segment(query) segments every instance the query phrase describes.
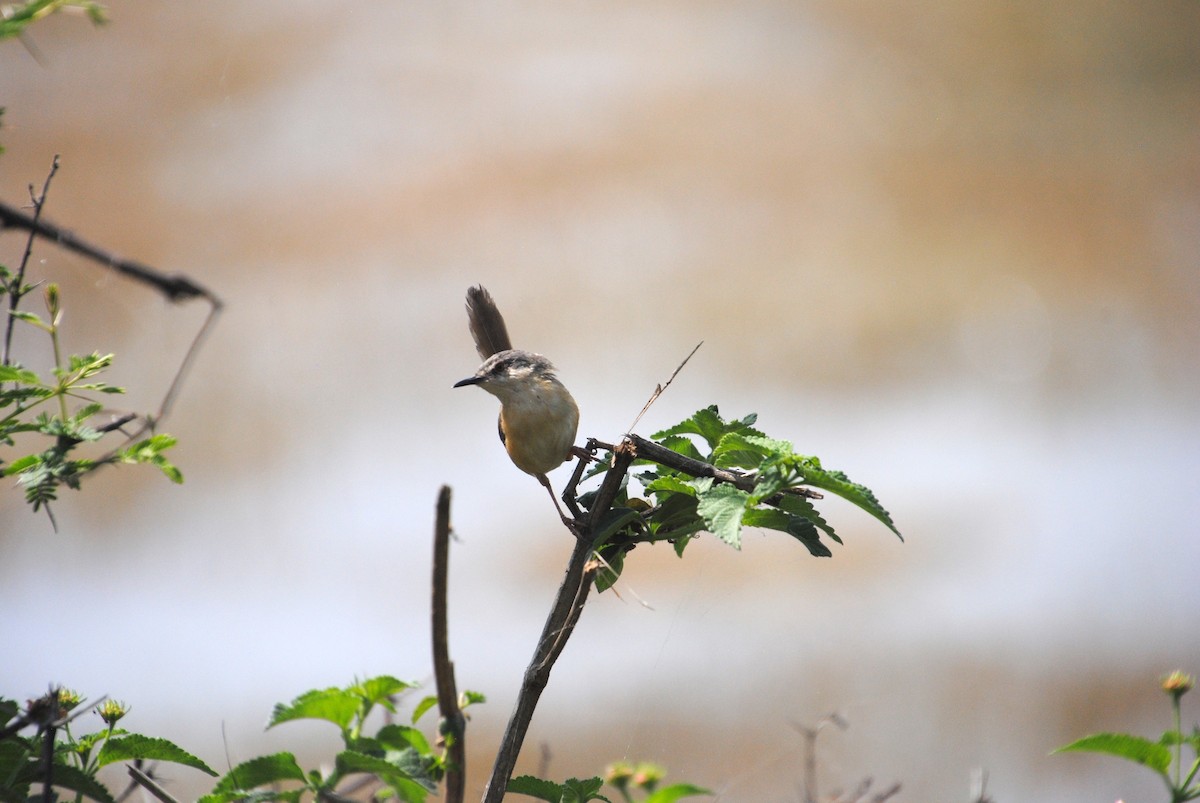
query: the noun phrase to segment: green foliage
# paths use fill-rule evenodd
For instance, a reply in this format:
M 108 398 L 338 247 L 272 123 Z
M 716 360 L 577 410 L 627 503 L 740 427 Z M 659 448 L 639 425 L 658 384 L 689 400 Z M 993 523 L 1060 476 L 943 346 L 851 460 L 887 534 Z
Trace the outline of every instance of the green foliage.
M 505 790 L 510 793 L 520 794 L 550 803 L 584 803 L 595 800 L 612 803 L 611 799 L 601 794 L 600 790 L 606 783 L 616 789 L 625 803 L 634 803 L 638 798 L 634 795 L 643 795 L 639 803 L 672 803 L 689 796 L 712 795 L 710 791 L 694 785 L 683 783 L 657 788 L 667 773 L 657 765 L 645 762 L 636 765 L 620 762 L 607 767 L 604 778 L 596 777 L 585 779 L 570 778 L 561 784 L 532 776 L 521 776 L 511 780 Z
M 0 5 L 0 39 L 17 36 L 23 33 L 28 26 L 37 20 L 70 8 L 84 10 L 94 24 L 101 24 L 107 21 L 105 6 L 91 0 L 28 0 L 22 3 Z
M 1170 793 L 1172 803 L 1180 803 L 1200 798 L 1200 784 L 1194 783 L 1200 768 L 1200 727 L 1194 726 L 1190 736 L 1182 731 L 1180 703 L 1182 696 L 1194 686 L 1194 679 L 1177 670 L 1164 678 L 1162 687 L 1171 699 L 1174 727 L 1164 733 L 1158 741 L 1123 733 L 1101 733 L 1090 735 L 1057 749 L 1053 753 L 1074 752 L 1093 752 L 1119 757 L 1149 768 L 1161 777 Z M 1193 756 L 1187 775 L 1183 776 L 1184 759 L 1182 749 L 1184 745 L 1190 746 Z M 1174 772 L 1170 771 L 1174 760 Z
M 182 483 L 182 473 L 162 454 L 177 442 L 167 434 L 158 434 L 98 456 L 79 455 L 80 447 L 97 442 L 120 427 L 93 424 L 105 407 L 92 399 L 92 394 L 114 395 L 124 393 L 124 389 L 97 379 L 113 364 L 113 354 L 70 355 L 63 360 L 60 345 L 61 300 L 57 286 L 49 283 L 43 292 L 49 320 L 29 311 L 10 309 L 11 318 L 47 333 L 56 357 L 50 380 L 19 364 L 0 365 L 0 447 L 16 447 L 16 437 L 25 434 L 39 435 L 43 448 L 6 462 L 0 452 L 0 476 L 15 476 L 34 512 L 56 500 L 60 488 L 80 489 L 83 476 L 105 464 L 147 464 L 157 467 L 171 482 Z M 13 304 L 33 289 L 0 265 L 0 281 Z M 71 403 L 79 404 L 72 412 Z
M 331 771 L 303 770 L 292 753 L 285 752 L 250 759 L 238 765 L 221 778 L 201 803 L 226 803 L 243 800 L 298 801 L 311 794 L 315 799 L 335 799 L 337 787 L 350 775 L 370 774 L 383 783 L 389 796 L 407 803 L 423 802 L 437 787 L 446 770 L 446 750 L 434 748 L 424 734 L 415 727 L 387 722 L 372 735 L 364 733 L 368 718 L 378 707 L 390 714 L 397 714 L 397 697 L 413 689 L 415 685 L 384 674 L 353 683 L 346 687 L 309 690 L 288 703 L 275 705 L 267 728 L 295 720 L 310 719 L 329 722 L 338 728 L 344 747 L 335 757 Z M 436 698 L 426 698 L 415 707 L 411 720 L 415 724 L 436 702 Z M 485 701 L 482 694 L 464 691 L 459 705 L 463 708 Z
M 820 492 L 833 493 L 861 508 L 900 536 L 891 518 L 870 489 L 849 479 L 844 473 L 824 468 L 817 457 L 797 454 L 789 441 L 772 438 L 754 428 L 756 416 L 752 414 L 736 420 L 724 420 L 713 405 L 652 436 L 657 445 L 723 473 L 723 481 L 713 476 L 697 476 L 654 459 L 640 459 L 633 465 L 654 467 L 635 475 L 647 498 L 630 497 L 627 487 L 596 528 L 596 542 L 607 564 L 597 575 L 596 586 L 601 592 L 613 584 L 621 572 L 623 553 L 638 543 L 667 541 L 680 556 L 692 538 L 705 530 L 736 549 L 741 547 L 744 526 L 777 530 L 796 538 L 813 556 L 826 557 L 832 554 L 822 536 L 841 544 L 840 536 L 815 508 L 811 499 L 822 497 Z M 580 501 L 589 506 L 595 494 L 585 494 Z M 600 473 L 607 461 L 601 459 L 595 473 Z
M 52 787 L 72 793 L 78 801 L 87 798 L 105 803 L 114 803 L 114 797 L 96 776 L 99 769 L 113 762 L 135 760 L 172 762 L 194 768 L 213 776 L 218 774 L 200 759 L 164 739 L 148 737 L 115 728 L 116 721 L 124 717 L 128 710 L 124 704 L 109 700 L 97 709 L 106 726 L 100 730 L 76 736 L 72 731 L 71 710 L 79 706 L 80 698 L 69 690 L 57 690 L 29 703 L 24 710 L 13 700 L 0 698 L 0 729 L 7 734 L 0 742 L 0 801 L 25 801 L 48 782 Z M 48 740 L 53 740 L 51 765 L 47 770 L 41 759 Z

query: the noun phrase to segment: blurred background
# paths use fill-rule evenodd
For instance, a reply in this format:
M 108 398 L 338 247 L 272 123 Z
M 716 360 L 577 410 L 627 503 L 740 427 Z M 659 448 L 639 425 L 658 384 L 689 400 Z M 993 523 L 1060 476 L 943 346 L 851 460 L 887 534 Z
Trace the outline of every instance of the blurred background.
M 593 597 L 543 696 L 518 772 L 535 772 L 545 749 L 552 778 L 596 774 L 613 759 L 652 759 L 728 801 L 800 801 L 804 727 L 836 710 L 850 727 L 822 733 L 817 764 L 821 791 L 902 782 L 901 801 L 964 801 L 980 768 L 996 801 L 1162 800 L 1154 774 L 1111 758 L 1046 754 L 1089 731 L 1127 730 L 1155 737 L 1171 723 L 1158 678 L 1175 667 L 1200 672 L 1200 547 L 1194 514 L 1200 483 L 1200 4 L 870 3 L 863 2 L 366 4 L 112 2 L 107 27 L 65 14 L 32 26 L 29 44 L 0 43 L 0 198 L 21 205 L 61 153 L 44 216 L 116 252 L 205 283 L 228 303 L 168 422 L 186 484 L 175 488 L 149 467 L 105 471 L 55 505 L 60 532 L 26 508 L 11 482 L 0 495 L 0 694 L 24 700 L 55 682 L 131 702 L 130 730 L 173 739 L 216 767 L 296 746 L 310 764 L 332 754 L 337 736 L 314 722 L 262 730 L 274 702 L 376 673 L 429 682 L 428 581 L 434 497 L 443 482 L 455 488 L 450 640 L 460 686 L 487 693 L 469 729 L 471 791 L 478 794 L 571 546 L 541 487 L 512 467 L 495 438 L 495 399 L 451 384 L 477 368 L 462 304 L 466 286 L 482 281 L 499 301 L 517 346 L 549 354 L 583 409 L 580 437 L 616 438 L 697 341 L 705 344 L 637 429 L 647 435 L 715 402 L 728 417 L 757 411 L 761 427 L 874 489 L 906 537 L 905 544 L 859 510 L 831 499 L 820 508 L 846 540 L 824 561 L 779 534 L 748 533 L 740 553 L 704 537 L 680 561 L 665 548 L 631 554 L 621 594 Z M 200 304 L 178 306 L 42 241 L 31 274 L 63 285 L 67 351 L 113 351 L 130 410 L 154 410 L 206 311 Z M 198 772 L 166 767 L 167 790 L 191 798 L 210 786 Z M 49 343 L 26 335 L 17 353 L 29 367 L 49 369 Z M 0 263 L 17 265 L 25 238 L 0 235 Z

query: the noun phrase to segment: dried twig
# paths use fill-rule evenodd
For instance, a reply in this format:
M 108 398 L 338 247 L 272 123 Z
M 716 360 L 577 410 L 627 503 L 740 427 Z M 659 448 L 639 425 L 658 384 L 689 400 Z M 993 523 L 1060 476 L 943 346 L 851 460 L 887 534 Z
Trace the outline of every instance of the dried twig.
M 662 385 L 658 385 L 642 409 L 627 429 L 627 431 L 632 431 L 637 425 L 646 412 L 673 381 L 687 363 L 703 344 L 701 340 L 676 368 L 666 382 Z
M 129 765 L 127 769 L 131 778 L 144 788 L 153 796 L 164 803 L 177 803 L 176 799 L 168 793 L 151 778 L 133 765 Z
M 447 741 L 448 757 L 445 779 L 446 803 L 461 803 L 465 793 L 465 719 L 459 706 L 453 662 L 449 658 L 447 627 L 447 589 L 451 491 L 448 486 L 442 486 L 438 497 L 436 513 L 432 589 L 432 639 L 434 668 L 438 702 L 441 717 L 448 725 Z

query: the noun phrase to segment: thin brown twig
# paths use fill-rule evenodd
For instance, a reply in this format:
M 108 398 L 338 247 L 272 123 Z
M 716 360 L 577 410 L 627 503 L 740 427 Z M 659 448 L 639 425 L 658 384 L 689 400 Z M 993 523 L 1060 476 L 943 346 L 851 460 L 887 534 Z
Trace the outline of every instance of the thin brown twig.
M 214 293 L 188 277 L 181 274 L 168 275 L 138 261 L 124 258 L 89 242 L 71 232 L 41 218 L 38 214 L 31 216 L 0 201 L 0 228 L 8 227 L 28 231 L 32 235 L 40 236 L 134 280 L 153 287 L 172 301 L 177 302 L 198 297 L 204 298 L 218 308 L 224 304 Z
M 41 194 L 35 194 L 31 184 L 30 189 L 31 202 L 34 208 L 33 216 L 27 216 L 30 223 L 29 234 L 27 238 L 23 255 L 9 291 L 9 314 L 6 327 L 2 358 L 0 364 L 9 365 L 11 344 L 16 318 L 13 314 L 23 296 L 22 289 L 27 268 L 32 252 L 34 239 L 50 184 L 59 168 L 59 155 L 55 154 L 51 168 L 44 181 Z M 0 218 L 3 222 L 0 228 L 8 222 Z
M 627 429 L 627 431 L 632 431 L 652 405 L 670 385 L 683 368 L 703 344 L 701 340 L 676 368 L 664 385 L 658 385 L 642 409 Z
M 446 736 L 448 755 L 445 779 L 446 803 L 462 803 L 465 793 L 465 719 L 459 706 L 453 662 L 449 658 L 447 615 L 448 564 L 449 557 L 451 488 L 443 485 L 438 495 L 435 526 L 432 589 L 432 642 L 435 679 L 439 709 L 442 718 L 449 726 Z
M 133 765 L 128 765 L 127 770 L 132 779 L 144 788 L 153 796 L 164 803 L 178 803 L 175 798 L 163 789 L 148 775 L 144 773 Z

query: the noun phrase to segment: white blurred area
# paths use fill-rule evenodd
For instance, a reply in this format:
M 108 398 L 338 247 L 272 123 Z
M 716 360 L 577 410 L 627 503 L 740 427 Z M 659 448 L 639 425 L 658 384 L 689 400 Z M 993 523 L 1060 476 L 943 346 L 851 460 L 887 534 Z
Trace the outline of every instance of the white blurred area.
M 619 4 L 216 3 L 112 2 L 108 27 L 61 15 L 31 29 L 40 64 L 18 41 L 0 42 L 0 198 L 19 205 L 61 154 L 44 215 L 111 250 L 205 283 L 228 303 L 168 422 L 187 483 L 177 489 L 148 469 L 108 470 L 57 503 L 58 534 L 9 487 L 0 496 L 0 694 L 24 700 L 56 682 L 131 702 L 130 729 L 175 740 L 217 767 L 306 742 L 310 764 L 332 754 L 334 734 L 304 723 L 261 732 L 274 702 L 378 672 L 428 681 L 428 562 L 436 488 L 454 486 L 451 644 L 461 686 L 488 694 L 469 731 L 472 790 L 481 784 L 571 545 L 537 483 L 512 467 L 494 437 L 495 400 L 451 384 L 476 368 L 461 301 L 469 283 L 490 287 L 518 345 L 549 354 L 582 406 L 581 437 L 615 438 L 697 341 L 706 343 L 638 428 L 645 435 L 714 402 L 730 417 L 758 411 L 761 428 L 873 488 L 907 538 L 903 544 L 863 513 L 832 499 L 821 508 L 846 541 L 823 561 L 778 534 L 748 533 L 741 553 L 704 538 L 680 562 L 666 549 L 633 552 L 621 596 L 594 597 L 552 677 L 518 771 L 534 772 L 544 743 L 554 778 L 597 773 L 613 759 L 652 759 L 729 801 L 799 801 L 803 742 L 794 727 L 839 710 L 851 728 L 821 735 L 821 790 L 901 781 L 900 801 L 967 800 L 973 770 L 985 768 L 996 801 L 1158 800 L 1160 784 L 1148 770 L 1101 758 L 1046 754 L 1093 730 L 1129 730 L 1155 737 L 1171 723 L 1157 679 L 1173 668 L 1200 673 L 1200 550 L 1194 506 L 1200 495 L 1200 5 L 860 3 Z M 155 406 L 202 317 L 41 242 L 32 275 L 64 286 L 67 349 L 113 351 L 131 409 Z M 168 789 L 187 798 L 208 788 L 197 772 L 168 769 Z M 17 264 L 25 238 L 0 234 L 0 263 Z M 22 359 L 47 371 L 48 349 L 29 338 Z

